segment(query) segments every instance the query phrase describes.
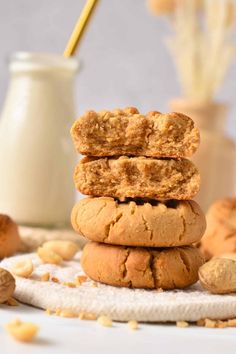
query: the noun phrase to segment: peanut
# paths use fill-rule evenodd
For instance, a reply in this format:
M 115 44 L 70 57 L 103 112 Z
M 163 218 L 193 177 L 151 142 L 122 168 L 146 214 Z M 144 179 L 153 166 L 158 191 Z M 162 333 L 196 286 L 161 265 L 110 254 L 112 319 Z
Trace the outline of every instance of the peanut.
M 63 309 L 60 311 L 60 315 L 61 317 L 70 318 L 75 318 L 79 316 L 76 314 L 76 313 L 69 309 Z
M 55 264 L 57 265 L 61 263 L 62 261 L 62 257 L 54 252 L 50 250 L 43 247 L 39 247 L 37 251 L 38 256 L 39 256 L 44 263 Z
M 45 282 L 49 281 L 50 277 L 50 273 L 46 272 L 47 273 L 42 274 L 40 279 L 41 281 L 45 281 Z
M 10 335 L 12 335 L 15 339 L 20 341 L 27 342 L 32 341 L 32 340 L 36 335 L 39 329 L 36 325 L 32 323 L 22 322 L 19 320 L 15 320 L 7 324 L 6 329 Z
M 87 312 L 81 312 L 79 315 L 79 319 L 82 320 L 96 320 L 97 318 L 97 316 L 95 314 Z
M 57 254 L 64 260 L 71 260 L 75 255 L 78 252 L 79 248 L 77 244 L 71 241 L 61 240 L 56 240 L 52 241 L 48 241 L 43 244 L 43 248 L 44 248 L 51 251 L 56 253 Z
M 189 326 L 188 322 L 184 321 L 177 321 L 176 324 L 177 327 L 181 328 L 185 328 Z
M 27 278 L 32 274 L 33 270 L 33 264 L 31 260 L 32 259 L 26 258 L 22 259 L 20 259 L 15 262 L 11 268 L 11 270 L 13 273 L 14 274 L 21 277 Z
M 128 327 L 132 330 L 137 330 L 138 328 L 138 322 L 134 320 L 130 320 L 129 322 L 128 320 Z
M 109 317 L 102 315 L 104 316 L 99 316 L 97 320 L 98 323 L 103 326 L 108 327 L 112 327 L 112 321 Z
M 15 280 L 11 273 L 6 270 L 2 268 L 0 268 L 0 303 L 4 303 L 5 302 L 13 295 L 15 288 Z
M 19 306 L 19 303 L 15 298 L 11 297 L 5 302 L 6 305 L 11 306 Z
M 223 258 L 214 258 L 200 267 L 199 272 L 199 279 L 201 284 L 204 288 L 212 293 L 219 294 L 224 294 L 229 293 L 236 292 L 236 261 L 234 260 Z
M 74 283 L 77 285 L 75 286 L 79 286 L 83 283 L 87 281 L 88 277 L 83 275 L 80 275 L 76 277 L 74 281 Z
M 68 318 L 74 318 L 78 317 L 78 316 L 73 310 L 65 308 L 66 309 L 58 309 L 60 308 L 56 309 L 55 314 L 57 316 Z

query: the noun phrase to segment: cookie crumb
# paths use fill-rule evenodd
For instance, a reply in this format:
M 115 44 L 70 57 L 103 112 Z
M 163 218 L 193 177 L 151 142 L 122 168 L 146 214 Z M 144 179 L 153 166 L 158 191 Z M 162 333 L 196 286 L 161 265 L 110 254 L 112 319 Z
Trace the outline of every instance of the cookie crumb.
M 205 319 L 205 327 L 208 328 L 216 328 L 217 321 L 209 319 Z
M 203 326 L 204 328 L 205 324 L 205 319 L 201 319 L 196 322 L 197 326 Z
M 77 278 L 79 279 L 80 283 L 82 283 L 86 281 L 87 281 L 88 277 L 84 275 L 79 276 Z
M 135 320 L 132 320 L 128 321 L 128 327 L 132 330 L 137 330 L 138 328 L 138 322 Z
M 72 288 L 75 288 L 76 286 L 77 285 L 73 282 L 63 282 L 62 285 Z
M 236 319 L 229 319 L 227 322 L 228 327 L 236 327 Z
M 232 327 L 236 327 L 236 319 L 222 320 L 216 320 L 206 319 L 202 319 L 197 321 L 197 325 L 200 326 L 208 328 L 221 328 Z
M 51 278 L 52 282 L 59 283 L 59 279 L 57 277 L 53 277 Z
M 97 320 L 97 316 L 95 314 L 87 312 L 81 312 L 79 315 L 79 319 L 82 320 Z
M 161 288 L 157 288 L 156 291 L 157 293 L 161 293 L 165 291 Z
M 103 316 L 99 316 L 97 320 L 97 322 L 101 325 L 105 327 L 112 327 L 112 320 L 107 316 L 101 315 Z
M 69 309 L 61 309 L 59 313 L 60 318 L 61 317 L 70 318 L 75 318 L 79 316 L 76 313 Z
M 42 274 L 40 280 L 43 281 L 49 281 L 50 277 L 50 275 L 47 271 L 47 273 Z
M 52 316 L 52 311 L 50 309 L 46 309 L 45 313 L 50 316 L 51 314 Z
M 56 317 L 57 316 L 60 316 L 60 313 L 61 311 L 58 307 L 55 312 Z
M 224 328 L 228 327 L 228 325 L 227 321 L 219 321 L 221 320 L 217 321 L 216 326 L 218 328 Z
M 80 286 L 81 284 L 80 280 L 79 280 L 77 276 L 74 281 L 74 283 L 76 286 Z
M 185 321 L 177 321 L 176 324 L 177 327 L 181 328 L 185 328 L 189 326 L 189 323 Z
M 96 281 L 92 281 L 91 283 L 91 287 L 98 287 L 98 285 Z

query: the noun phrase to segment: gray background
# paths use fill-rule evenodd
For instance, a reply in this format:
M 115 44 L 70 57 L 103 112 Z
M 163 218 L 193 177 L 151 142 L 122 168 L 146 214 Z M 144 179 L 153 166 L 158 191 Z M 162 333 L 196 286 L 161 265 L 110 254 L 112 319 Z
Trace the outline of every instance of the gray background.
M 182 94 L 177 81 L 174 65 L 170 56 L 163 43 L 165 37 L 171 34 L 171 30 L 166 20 L 151 16 L 146 7 L 145 0 L 100 0 L 100 3 L 92 20 L 77 54 L 82 63 L 81 71 L 78 75 L 76 97 L 79 114 L 88 109 L 101 109 L 128 106 L 136 106 L 143 112 L 156 109 L 162 111 L 168 110 L 168 99 Z M 11 52 L 19 50 L 62 53 L 66 43 L 83 5 L 86 0 L 0 0 L 1 9 L 0 14 L 0 104 L 2 106 L 6 91 L 8 79 L 7 66 L 7 58 Z M 235 121 L 236 109 L 235 101 L 236 95 L 236 65 L 234 65 L 227 76 L 223 86 L 218 94 L 218 99 L 231 103 L 231 109 L 227 129 L 230 135 L 236 137 Z

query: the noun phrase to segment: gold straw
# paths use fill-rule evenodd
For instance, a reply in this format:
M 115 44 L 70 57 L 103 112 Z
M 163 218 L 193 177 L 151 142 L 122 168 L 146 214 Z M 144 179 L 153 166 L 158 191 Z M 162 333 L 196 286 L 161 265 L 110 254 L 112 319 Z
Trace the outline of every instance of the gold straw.
M 96 4 L 97 4 L 98 0 L 87 0 L 87 1 L 76 24 L 74 29 L 68 42 L 63 54 L 64 54 L 65 57 L 69 57 L 73 55 L 75 52 L 79 42 L 81 39 L 83 33 L 94 9 Z

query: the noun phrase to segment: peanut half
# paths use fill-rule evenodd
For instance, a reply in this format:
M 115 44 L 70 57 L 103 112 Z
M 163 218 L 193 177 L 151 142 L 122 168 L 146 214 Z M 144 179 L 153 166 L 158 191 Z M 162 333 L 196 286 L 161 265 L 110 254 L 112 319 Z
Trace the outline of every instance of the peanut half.
M 40 258 L 44 263 L 55 264 L 57 265 L 61 263 L 62 261 L 62 257 L 56 253 L 50 250 L 43 247 L 39 247 L 37 251 L 37 253 Z
M 132 330 L 137 330 L 138 328 L 138 322 L 135 320 L 132 320 L 128 321 L 128 327 Z
M 101 315 L 103 316 L 99 316 L 97 320 L 97 322 L 101 325 L 105 327 L 112 327 L 112 320 L 107 316 Z
M 231 259 L 223 258 L 214 258 L 200 267 L 199 272 L 199 279 L 201 284 L 203 288 L 215 294 L 225 294 L 229 293 L 236 292 L 236 261 Z
M 71 260 L 75 255 L 78 252 L 79 248 L 77 244 L 71 241 L 61 240 L 55 240 L 51 241 L 48 241 L 43 244 L 43 248 L 53 252 L 57 254 L 64 260 Z
M 12 266 L 11 269 L 12 273 L 20 277 L 28 278 L 32 273 L 33 271 L 33 265 L 32 260 L 28 258 L 23 258 L 25 259 L 20 259 L 15 262 Z
M 33 340 L 33 339 L 36 335 L 39 329 L 35 324 L 31 323 L 23 322 L 17 319 L 7 324 L 6 327 L 7 332 L 17 340 L 25 342 L 29 342 Z

